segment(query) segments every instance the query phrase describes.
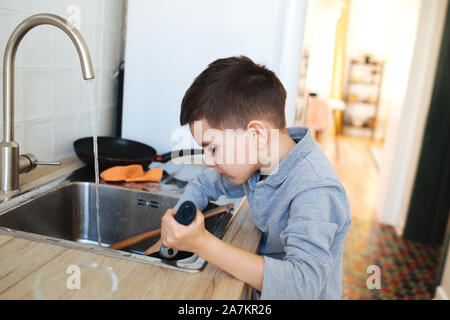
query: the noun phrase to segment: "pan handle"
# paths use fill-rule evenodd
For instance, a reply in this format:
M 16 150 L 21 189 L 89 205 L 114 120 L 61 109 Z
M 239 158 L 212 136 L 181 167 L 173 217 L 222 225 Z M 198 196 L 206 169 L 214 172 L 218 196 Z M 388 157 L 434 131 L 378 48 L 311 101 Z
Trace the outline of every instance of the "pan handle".
M 169 152 L 159 155 L 156 156 L 155 161 L 162 162 L 164 163 L 170 161 L 170 160 L 178 157 L 189 156 L 189 155 L 193 156 L 197 155 L 201 155 L 205 152 L 204 151 L 203 149 L 180 149 L 182 150 L 178 150 Z

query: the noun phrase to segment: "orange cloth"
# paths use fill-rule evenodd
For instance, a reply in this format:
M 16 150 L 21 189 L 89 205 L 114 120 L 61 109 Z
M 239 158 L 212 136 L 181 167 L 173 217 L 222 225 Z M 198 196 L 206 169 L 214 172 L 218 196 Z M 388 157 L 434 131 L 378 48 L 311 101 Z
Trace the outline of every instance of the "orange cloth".
M 162 178 L 163 172 L 162 168 L 153 168 L 145 172 L 144 171 L 141 165 L 135 165 L 121 166 L 117 166 L 109 168 L 100 173 L 100 177 L 107 181 L 124 181 L 128 182 L 137 181 L 143 181 L 160 182 Z

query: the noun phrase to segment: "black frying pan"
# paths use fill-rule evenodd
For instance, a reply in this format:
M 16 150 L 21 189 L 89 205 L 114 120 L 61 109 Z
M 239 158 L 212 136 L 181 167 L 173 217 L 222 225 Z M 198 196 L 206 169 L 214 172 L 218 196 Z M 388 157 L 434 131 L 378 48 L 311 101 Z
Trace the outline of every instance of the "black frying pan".
M 134 164 L 141 164 L 145 171 L 152 161 L 166 162 L 174 158 L 189 155 L 203 154 L 203 149 L 185 149 L 158 155 L 155 149 L 143 143 L 116 137 L 97 137 L 98 147 L 98 155 L 99 169 L 102 170 L 115 166 L 124 166 Z M 88 165 L 94 166 L 93 137 L 80 138 L 74 142 L 74 149 L 77 156 Z

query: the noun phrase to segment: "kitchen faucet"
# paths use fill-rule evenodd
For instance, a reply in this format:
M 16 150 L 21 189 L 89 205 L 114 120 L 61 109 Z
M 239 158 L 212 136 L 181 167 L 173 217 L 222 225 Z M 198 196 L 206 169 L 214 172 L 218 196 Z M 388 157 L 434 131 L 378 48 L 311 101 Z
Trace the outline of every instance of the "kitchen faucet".
M 19 174 L 31 171 L 38 165 L 60 165 L 61 162 L 39 161 L 31 154 L 19 155 L 19 146 L 14 140 L 14 73 L 15 57 L 18 46 L 27 32 L 36 26 L 46 24 L 56 26 L 67 34 L 72 41 L 76 48 L 79 56 L 83 77 L 86 80 L 95 78 L 89 52 L 85 42 L 79 31 L 69 22 L 65 19 L 56 15 L 50 14 L 36 14 L 26 19 L 18 25 L 11 35 L 7 43 L 4 55 L 3 68 L 3 140 L 0 144 L 0 193 L 5 194 L 11 193 L 19 190 Z

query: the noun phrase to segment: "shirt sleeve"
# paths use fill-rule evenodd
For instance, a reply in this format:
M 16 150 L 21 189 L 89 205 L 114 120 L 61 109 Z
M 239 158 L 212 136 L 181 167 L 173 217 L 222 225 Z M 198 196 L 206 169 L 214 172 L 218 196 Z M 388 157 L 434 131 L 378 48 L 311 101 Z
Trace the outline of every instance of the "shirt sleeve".
M 338 187 L 322 187 L 300 192 L 291 203 L 288 221 L 285 229 L 281 232 L 280 236 L 285 252 L 285 257 L 281 260 L 264 256 L 264 275 L 261 299 L 318 299 L 329 276 L 333 260 L 333 256 L 330 250 L 335 236 L 345 223 L 347 215 L 347 208 Z
M 225 195 L 230 198 L 239 198 L 245 195 L 242 185 L 234 184 L 227 178 L 217 173 L 214 168 L 208 168 L 201 173 L 193 180 L 186 185 L 185 191 L 173 209 L 177 210 L 181 203 L 188 200 L 192 201 L 201 212 L 207 205 L 209 201 L 216 201 L 221 195 Z

